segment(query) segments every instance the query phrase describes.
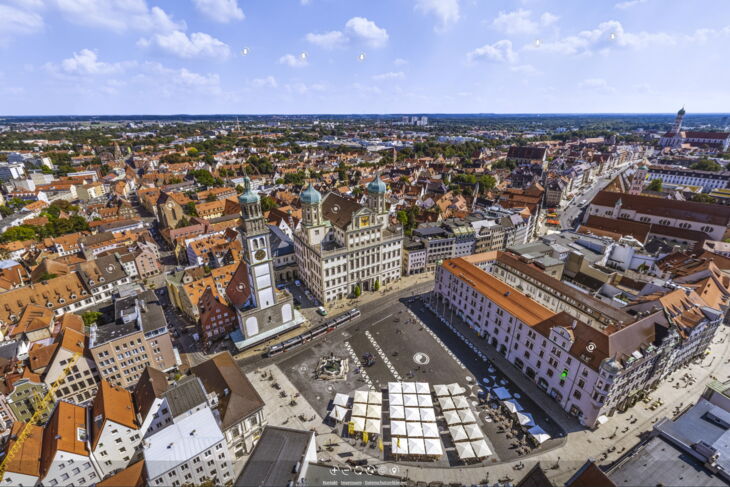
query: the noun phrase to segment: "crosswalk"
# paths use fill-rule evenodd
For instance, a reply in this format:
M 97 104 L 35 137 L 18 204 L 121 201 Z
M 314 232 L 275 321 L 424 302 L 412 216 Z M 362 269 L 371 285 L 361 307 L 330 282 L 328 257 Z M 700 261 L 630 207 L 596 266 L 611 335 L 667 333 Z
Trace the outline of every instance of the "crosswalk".
M 360 373 L 362 377 L 371 390 L 376 390 L 373 383 L 364 367 L 360 366 L 360 360 L 349 341 L 345 341 L 344 345 L 346 349 L 350 355 L 353 361 L 355 367 L 360 367 Z
M 397 382 L 403 380 L 396 370 L 387 356 L 369 331 L 365 331 L 365 334 L 384 363 Z

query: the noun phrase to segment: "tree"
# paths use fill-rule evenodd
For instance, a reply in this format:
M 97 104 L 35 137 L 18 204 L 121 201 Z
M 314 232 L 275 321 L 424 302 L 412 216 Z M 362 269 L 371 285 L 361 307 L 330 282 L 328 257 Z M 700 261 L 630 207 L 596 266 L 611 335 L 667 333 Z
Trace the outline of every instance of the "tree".
M 373 290 L 377 292 L 380 288 L 380 283 L 379 279 L 376 279 L 375 284 L 374 282 Z
M 689 168 L 697 170 L 717 172 L 722 170 L 723 166 L 714 161 L 707 159 L 701 159 L 696 162 L 690 165 Z
M 188 202 L 183 206 L 183 210 L 186 215 L 194 216 L 198 216 L 195 203 L 193 202 Z
M 102 313 L 95 311 L 88 311 L 81 315 L 83 321 L 86 326 L 90 326 L 98 323 L 99 319 L 102 317 Z
M 706 203 L 714 203 L 716 202 L 715 198 L 714 198 L 708 194 L 700 193 L 696 193 L 698 194 L 693 194 L 691 198 L 691 201 L 695 202 Z
M 355 298 L 359 298 L 361 295 L 362 291 L 360 285 L 358 285 L 360 284 L 356 285 L 353 292 L 355 297 Z
M 261 207 L 262 211 L 269 211 L 278 207 L 278 205 L 275 199 L 267 195 L 265 195 L 260 199 Z
M 193 148 L 188 149 L 187 154 L 188 156 L 192 157 L 196 157 L 199 153 L 198 149 L 197 149 L 193 147 Z
M 235 188 L 238 194 L 242 194 L 245 190 L 245 188 L 243 186 L 239 184 L 238 186 L 237 184 Z
M 662 179 L 657 178 L 652 180 L 647 187 L 647 190 L 650 191 L 661 192 L 663 186 Z
M 209 202 L 213 202 L 217 200 L 216 196 L 214 194 L 210 193 L 206 196 L 206 201 Z

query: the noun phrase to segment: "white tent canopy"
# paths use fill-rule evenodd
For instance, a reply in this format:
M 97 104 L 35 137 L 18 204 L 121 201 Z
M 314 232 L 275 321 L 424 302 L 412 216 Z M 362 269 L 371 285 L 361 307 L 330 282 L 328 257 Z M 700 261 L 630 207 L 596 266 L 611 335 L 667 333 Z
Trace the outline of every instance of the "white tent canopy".
M 418 394 L 417 399 L 418 399 L 418 403 L 420 407 L 432 407 L 433 405 L 433 401 L 430 395 Z
M 467 442 L 455 443 L 456 449 L 459 457 L 461 460 L 475 458 L 476 456 L 474 452 L 470 443 Z
M 453 401 L 450 397 L 439 397 L 438 400 L 441 406 L 441 409 L 445 411 L 450 410 L 456 409 L 456 407 Z
M 365 427 L 364 430 L 368 433 L 374 434 L 378 434 L 380 431 L 381 421 L 377 419 L 372 419 L 368 418 L 365 423 Z
M 403 404 L 408 407 L 416 407 L 420 404 L 418 402 L 418 398 L 416 394 L 404 394 L 403 397 Z
M 416 386 L 414 382 L 403 382 L 402 385 L 402 392 L 405 394 L 415 394 L 416 392 Z
M 424 442 L 422 438 L 416 438 L 408 437 L 408 446 L 409 454 L 414 455 L 424 455 L 426 451 L 425 448 Z
M 417 382 L 416 385 L 416 393 L 419 394 L 430 394 L 430 391 L 429 384 L 425 382 Z
M 389 382 L 388 385 L 388 390 L 389 394 L 402 393 L 402 384 L 399 382 Z
M 362 403 L 366 404 L 368 401 L 368 391 L 363 390 L 359 390 L 354 392 L 354 403 Z
M 427 438 L 438 438 L 440 437 L 437 425 L 435 422 L 423 422 L 421 424 L 422 428 L 423 436 Z
M 534 422 L 530 415 L 526 414 L 528 413 L 517 412 L 516 414 L 518 422 L 522 425 L 525 426 L 530 426 L 534 425 Z
M 420 422 L 406 422 L 407 436 L 410 437 L 423 437 L 423 432 L 422 427 Z
M 393 454 L 408 454 L 408 442 L 406 438 L 397 438 L 392 441 L 392 450 Z
M 419 408 L 413 407 L 406 407 L 405 409 L 404 407 L 406 421 L 420 421 L 420 413 Z
M 426 454 L 432 456 L 440 456 L 444 453 L 439 439 L 430 438 L 426 438 L 424 441 L 425 446 Z
M 527 431 L 540 445 L 552 437 L 544 431 L 540 426 L 534 426 Z
M 389 404 L 392 405 L 403 405 L 403 395 L 399 393 L 389 394 Z
M 391 436 L 406 436 L 407 432 L 406 423 L 403 421 L 391 421 L 390 426 L 391 424 Z
M 479 458 L 483 458 L 491 455 L 492 453 L 484 439 L 470 442 L 470 444 L 474 452 L 475 456 Z
M 356 432 L 360 432 L 364 431 L 365 427 L 365 418 L 357 417 L 353 417 L 352 420 L 353 425 L 354 429 Z
M 442 384 L 438 384 L 433 386 L 435 393 L 437 397 L 449 396 L 450 395 L 449 391 L 448 386 Z
M 463 426 L 459 425 L 451 426 L 450 425 L 449 430 L 454 442 L 464 441 L 468 440 L 468 436 Z
M 484 435 L 478 425 L 474 424 L 469 424 L 463 427 L 465 431 L 470 440 L 475 440 L 484 438 Z
M 367 405 L 365 404 L 360 403 L 356 403 L 353 405 L 352 412 L 352 416 L 355 417 L 355 416 L 360 417 L 365 417 L 367 414 Z
M 457 412 L 452 410 L 453 411 L 447 411 L 444 413 L 444 417 L 446 422 L 449 426 L 454 425 L 461 424 L 461 420 Z
M 366 417 L 371 418 L 379 419 L 381 418 L 382 410 L 382 406 L 378 405 L 371 404 L 367 406 L 367 410 Z
M 518 411 L 517 407 L 514 403 L 514 402 L 507 400 L 506 400 L 501 403 L 512 413 L 516 413 Z
M 465 397 L 466 396 L 459 395 L 461 396 L 456 396 L 452 397 L 452 399 L 457 409 L 464 409 L 469 408 L 469 403 Z
M 463 410 L 458 410 L 458 413 L 461 419 L 461 422 L 465 424 L 471 423 L 475 423 L 476 419 L 474 415 L 471 411 L 470 409 L 461 409 Z
M 403 406 L 397 406 L 391 405 L 389 409 L 390 415 L 391 420 L 403 420 L 405 417 L 405 412 Z
M 492 392 L 496 395 L 498 399 L 503 401 L 504 400 L 510 399 L 512 397 L 511 393 L 505 388 L 503 387 L 494 388 Z
M 348 403 L 349 399 L 349 396 L 345 394 L 341 393 L 337 393 L 334 398 L 333 403 L 335 406 L 339 406 L 346 407 Z
M 368 404 L 375 404 L 379 405 L 382 404 L 382 393 L 379 391 L 369 391 L 368 396 Z
M 433 408 L 420 408 L 420 416 L 422 421 L 436 421 L 436 416 Z
M 460 395 L 465 393 L 466 391 L 464 388 L 457 383 L 453 383 L 449 385 L 448 384 L 449 391 L 452 396 Z
M 330 412 L 329 415 L 334 418 L 338 421 L 343 421 L 347 413 L 347 409 L 341 406 L 337 405 L 336 404 Z

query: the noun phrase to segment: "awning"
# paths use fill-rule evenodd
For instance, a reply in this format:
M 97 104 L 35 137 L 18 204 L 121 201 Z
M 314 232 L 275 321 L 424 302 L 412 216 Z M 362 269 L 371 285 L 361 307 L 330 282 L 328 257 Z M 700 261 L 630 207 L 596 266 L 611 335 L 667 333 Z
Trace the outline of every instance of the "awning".
M 368 404 L 374 404 L 378 405 L 382 404 L 383 400 L 382 399 L 382 393 L 379 391 L 369 391 L 368 396 Z
M 415 394 L 416 392 L 416 386 L 414 382 L 403 382 L 402 385 L 402 392 L 405 394 Z
M 368 401 L 368 391 L 364 390 L 359 390 L 354 392 L 354 403 L 361 403 L 366 404 Z
M 470 409 L 463 409 L 458 411 L 462 424 L 475 423 L 476 419 L 474 415 L 471 411 Z
M 413 407 L 406 407 L 405 409 L 404 407 L 406 421 L 420 421 L 420 413 L 419 408 Z
M 552 437 L 544 431 L 540 426 L 534 426 L 528 430 L 528 434 L 530 434 L 540 445 Z
M 443 453 L 441 442 L 439 439 L 430 438 L 426 438 L 424 441 L 426 455 L 433 456 L 441 456 Z
M 506 400 L 501 403 L 512 413 L 516 413 L 518 411 L 517 407 L 512 401 Z
M 418 407 L 419 404 L 417 395 L 415 394 L 404 394 L 403 397 L 403 404 L 408 407 Z
M 457 412 L 452 410 L 444 412 L 444 417 L 446 422 L 448 426 L 461 424 L 461 420 Z
M 494 388 L 492 392 L 496 395 L 498 399 L 503 400 L 511 399 L 512 395 L 511 394 L 506 388 L 502 387 Z
M 405 412 L 403 406 L 395 406 L 391 405 L 389 409 L 390 416 L 391 420 L 403 420 L 405 417 Z
M 333 408 L 330 412 L 330 416 L 334 418 L 338 421 L 343 421 L 347 413 L 347 409 L 341 406 L 337 405 L 333 407 Z
M 608 421 L 608 417 L 606 415 L 602 415 L 597 418 L 597 422 L 600 424 L 604 424 Z
M 414 438 L 408 437 L 408 446 L 409 454 L 414 455 L 424 455 L 426 451 L 425 449 L 424 440 L 421 438 Z
M 419 408 L 420 410 L 420 417 L 422 421 L 436 421 L 436 417 L 435 412 L 433 408 Z
M 422 427 L 420 422 L 406 422 L 407 436 L 410 437 L 423 437 Z
M 339 406 L 346 407 L 349 401 L 349 396 L 345 394 L 341 393 L 337 393 L 333 401 L 334 406 Z
M 390 394 L 389 397 L 389 404 L 392 405 L 403 405 L 403 398 L 402 394 L 398 393 L 394 393 L 396 394 Z
M 452 396 L 455 396 L 463 394 L 467 391 L 461 386 L 457 383 L 453 383 L 449 385 L 448 384 L 449 391 Z
M 463 426 L 459 425 L 449 426 L 449 430 L 451 435 L 454 442 L 464 441 L 468 440 L 468 436 Z
M 395 438 L 392 442 L 392 450 L 393 454 L 408 454 L 408 442 L 406 438 Z
M 379 419 L 381 418 L 382 412 L 382 407 L 379 405 L 372 404 L 367 406 L 367 410 L 366 417 L 370 418 Z
M 364 431 L 365 427 L 365 418 L 357 417 L 353 417 L 351 420 L 353 424 L 354 429 L 356 432 L 360 432 Z
M 389 394 L 393 394 L 396 393 L 400 394 L 402 391 L 402 384 L 399 382 L 389 382 L 388 385 L 388 390 Z
M 440 385 L 435 385 L 433 386 L 435 393 L 437 397 L 449 396 L 450 394 L 448 387 L 446 385 L 438 384 Z
M 475 458 L 476 456 L 470 443 L 467 442 L 455 443 L 456 449 L 459 457 L 461 460 Z
M 438 400 L 440 404 L 442 410 L 446 411 L 456 409 L 456 407 L 453 401 L 450 397 L 439 397 Z
M 469 424 L 463 427 L 467 435 L 470 440 L 475 440 L 484 438 L 484 435 L 478 425 L 474 424 Z
M 391 436 L 406 436 L 407 432 L 406 423 L 403 421 L 391 421 Z
M 352 415 L 358 417 L 363 417 L 367 416 L 367 405 L 365 404 L 359 403 L 355 403 L 353 406 L 352 411 Z
M 470 444 L 474 452 L 475 456 L 479 458 L 483 458 L 491 455 L 492 453 L 484 439 L 470 442 Z
M 452 399 L 457 409 L 466 409 L 470 407 L 469 403 L 466 398 L 462 395 L 458 396 L 452 397 Z
M 440 437 L 437 425 L 435 422 L 425 422 L 421 423 L 423 435 L 423 437 L 430 438 L 438 438 Z
M 531 417 L 526 414 L 527 413 L 517 412 L 516 414 L 518 422 L 522 425 L 525 426 L 530 426 L 534 425 L 534 422 Z
M 380 431 L 381 421 L 377 419 L 370 419 L 368 418 L 365 423 L 365 430 L 367 433 L 376 434 L 380 433 Z
M 426 394 L 430 395 L 430 391 L 429 384 L 425 382 L 417 382 L 416 385 L 416 393 L 419 394 Z
M 419 407 L 432 407 L 433 405 L 433 401 L 430 395 L 420 394 L 418 394 L 417 398 Z

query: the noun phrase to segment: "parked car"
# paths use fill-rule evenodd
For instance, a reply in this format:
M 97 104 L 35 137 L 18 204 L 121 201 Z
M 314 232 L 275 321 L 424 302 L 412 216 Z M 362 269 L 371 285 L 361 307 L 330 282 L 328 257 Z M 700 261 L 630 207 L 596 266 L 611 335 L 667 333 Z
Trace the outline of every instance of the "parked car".
M 316 311 L 316 312 L 322 316 L 326 316 L 327 315 L 327 311 L 326 310 L 323 306 L 319 306 Z
M 295 280 L 294 283 L 297 287 L 300 287 L 301 285 L 301 281 L 299 280 Z

